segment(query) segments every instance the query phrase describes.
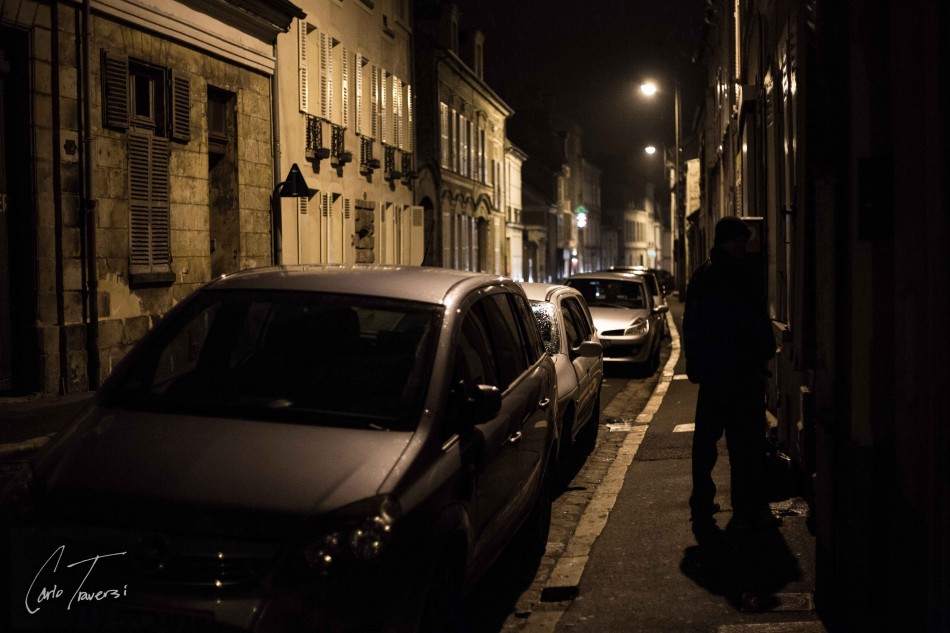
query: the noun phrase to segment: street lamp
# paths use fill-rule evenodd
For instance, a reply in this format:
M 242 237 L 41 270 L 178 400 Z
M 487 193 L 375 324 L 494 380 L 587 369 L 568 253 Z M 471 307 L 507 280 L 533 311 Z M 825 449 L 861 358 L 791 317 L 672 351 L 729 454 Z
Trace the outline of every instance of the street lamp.
M 674 274 L 677 288 L 682 301 L 685 295 L 685 286 L 688 274 L 686 258 L 685 209 L 680 193 L 681 160 L 680 121 L 681 100 L 678 80 L 674 78 L 674 119 L 675 135 L 673 155 L 674 179 L 671 210 L 671 228 L 674 234 Z M 652 97 L 659 91 L 656 83 L 652 81 L 645 81 L 640 86 L 641 93 L 648 97 Z
M 274 265 L 282 265 L 282 225 L 281 210 L 279 202 L 280 198 L 303 198 L 311 199 L 317 190 L 309 188 L 297 164 L 295 162 L 291 167 L 285 180 L 276 185 L 271 196 L 272 223 L 273 231 Z

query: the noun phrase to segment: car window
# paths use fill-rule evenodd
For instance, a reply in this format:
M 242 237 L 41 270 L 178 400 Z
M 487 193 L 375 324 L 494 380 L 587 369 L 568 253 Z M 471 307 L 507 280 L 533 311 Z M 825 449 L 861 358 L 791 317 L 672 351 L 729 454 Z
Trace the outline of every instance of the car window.
M 566 339 L 569 347 L 573 349 L 579 346 L 583 340 L 583 336 L 581 328 L 577 324 L 575 315 L 571 313 L 568 307 L 568 300 L 561 301 L 561 316 L 564 326 Z
M 414 428 L 431 368 L 442 312 L 438 306 L 357 296 L 316 293 L 253 291 L 201 292 L 174 316 L 161 324 L 134 364 L 118 380 L 107 396 L 116 406 L 214 416 L 283 421 L 332 426 L 365 426 L 404 430 Z
M 523 296 L 516 294 L 510 294 L 509 297 L 516 315 L 516 319 L 521 326 L 524 334 L 525 348 L 528 354 L 528 364 L 531 365 L 544 355 L 546 347 L 541 337 L 539 327 L 535 327 L 534 322 L 530 317 L 531 313 L 531 309 L 528 300 Z
M 640 275 L 644 280 L 647 284 L 649 288 L 652 295 L 658 295 L 660 294 L 656 280 L 656 278 L 651 274 L 641 274 Z
M 499 384 L 490 333 L 484 317 L 484 312 L 481 306 L 475 306 L 466 316 L 461 329 L 461 335 L 455 354 L 453 383 L 463 382 L 469 385 L 483 384 L 496 386 Z
M 538 323 L 544 346 L 548 353 L 553 354 L 558 353 L 560 346 L 560 339 L 554 305 L 549 302 L 543 301 L 532 301 L 531 308 L 535 318 Z
M 525 340 L 506 293 L 496 293 L 481 300 L 490 333 L 498 370 L 498 387 L 503 391 L 527 369 L 529 365 Z
M 580 337 L 582 341 L 591 340 L 593 333 L 593 328 L 587 313 L 576 299 L 572 298 L 567 298 L 562 302 L 562 306 L 571 314 L 576 327 L 578 328 Z
M 620 279 L 575 278 L 566 280 L 567 285 L 579 290 L 590 308 L 603 307 L 645 309 L 647 305 L 644 291 L 645 287 L 643 283 L 639 281 Z

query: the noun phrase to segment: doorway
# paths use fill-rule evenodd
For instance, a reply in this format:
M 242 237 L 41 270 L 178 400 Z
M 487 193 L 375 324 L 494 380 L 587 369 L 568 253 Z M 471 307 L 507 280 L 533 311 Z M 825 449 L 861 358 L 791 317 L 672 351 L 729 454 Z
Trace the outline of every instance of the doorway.
M 0 393 L 13 394 L 31 393 L 39 388 L 36 317 L 34 287 L 35 248 L 31 233 L 34 218 L 31 188 L 33 158 L 30 154 L 32 129 L 29 84 L 29 53 L 27 33 L 0 27 Z

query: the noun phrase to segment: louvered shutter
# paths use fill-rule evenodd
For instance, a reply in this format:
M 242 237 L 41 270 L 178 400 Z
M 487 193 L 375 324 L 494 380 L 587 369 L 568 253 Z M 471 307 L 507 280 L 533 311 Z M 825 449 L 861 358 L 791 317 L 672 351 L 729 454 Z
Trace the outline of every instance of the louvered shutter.
M 110 54 L 103 49 L 101 63 L 101 73 L 103 93 L 102 100 L 102 126 L 120 129 L 128 129 L 129 125 L 128 83 L 129 73 L 128 57 Z
M 379 99 L 379 68 L 373 64 L 371 71 L 371 135 L 373 139 L 379 139 L 378 121 Z
M 453 233 L 452 220 L 452 214 L 447 210 L 442 210 L 442 266 L 446 268 L 452 268 L 452 237 Z
M 424 263 L 425 251 L 425 239 L 424 208 L 421 206 L 411 206 L 411 225 L 410 232 L 411 254 L 409 263 L 413 265 L 421 265 Z
M 299 110 L 305 113 L 309 113 L 309 82 L 308 71 L 307 38 L 308 26 L 304 20 L 298 18 L 298 80 Z
M 363 67 L 365 63 L 365 58 L 357 54 L 355 64 L 355 116 L 354 129 L 357 134 L 362 134 L 362 123 L 363 81 Z
M 168 270 L 170 261 L 169 191 L 169 175 L 168 171 L 169 155 L 168 139 L 157 137 L 152 137 L 152 184 L 151 188 L 152 266 L 153 270 Z
M 404 141 L 406 151 L 412 153 L 414 148 L 414 124 L 413 111 L 412 92 L 410 83 L 404 86 L 404 93 L 406 112 L 406 137 Z
M 190 80 L 179 72 L 172 71 L 171 78 L 171 103 L 172 107 L 171 126 L 171 139 L 179 142 L 186 143 L 191 141 L 190 130 Z
M 342 46 L 341 86 L 342 112 L 341 123 L 343 127 L 348 127 L 349 123 L 349 87 L 348 78 L 349 58 L 347 48 Z
M 382 69 L 380 79 L 380 112 L 381 142 L 388 143 L 390 139 L 390 130 L 388 126 L 388 103 L 387 95 L 388 73 Z
M 343 203 L 343 220 L 341 228 L 341 259 L 342 263 L 354 263 L 356 259 L 355 254 L 354 240 L 355 228 L 355 220 L 352 213 L 352 202 L 350 198 L 344 198 Z
M 169 240 L 169 191 L 168 168 L 168 139 L 153 136 L 150 132 L 132 132 L 128 136 L 130 211 L 130 273 L 165 272 L 169 270 L 170 255 Z
M 321 115 L 325 120 L 330 120 L 332 113 L 332 66 L 331 49 L 332 43 L 329 37 L 324 33 L 320 33 L 320 66 L 321 76 L 320 80 L 321 90 Z
M 440 125 L 441 147 L 440 164 L 442 168 L 450 168 L 450 135 L 449 128 L 450 124 L 449 117 L 449 109 L 446 103 L 440 103 Z
M 393 82 L 393 103 L 395 122 L 394 138 L 396 146 L 403 150 L 404 146 L 404 138 L 403 134 L 404 130 L 403 119 L 403 104 L 402 99 L 403 95 L 402 86 L 402 81 L 394 77 Z

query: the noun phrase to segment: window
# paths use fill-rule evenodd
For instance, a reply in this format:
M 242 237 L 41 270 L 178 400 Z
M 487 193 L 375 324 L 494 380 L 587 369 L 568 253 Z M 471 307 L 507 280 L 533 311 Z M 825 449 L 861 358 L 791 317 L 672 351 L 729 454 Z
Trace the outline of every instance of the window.
M 169 141 L 190 142 L 190 82 L 187 76 L 179 72 L 103 51 L 101 56 L 102 95 L 102 126 L 127 132 L 129 209 L 129 272 L 131 285 L 174 282 L 170 266 L 169 205 Z M 216 117 L 222 112 L 210 112 L 212 127 L 226 119 Z
M 451 150 L 450 139 L 450 128 L 449 109 L 446 103 L 440 103 L 440 134 L 441 142 L 440 163 L 441 167 L 446 169 L 450 168 L 450 154 Z
M 590 340 L 593 334 L 593 329 L 586 311 L 582 307 L 575 299 L 565 299 L 562 303 L 562 307 L 571 315 L 578 330 L 581 341 Z

